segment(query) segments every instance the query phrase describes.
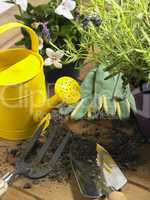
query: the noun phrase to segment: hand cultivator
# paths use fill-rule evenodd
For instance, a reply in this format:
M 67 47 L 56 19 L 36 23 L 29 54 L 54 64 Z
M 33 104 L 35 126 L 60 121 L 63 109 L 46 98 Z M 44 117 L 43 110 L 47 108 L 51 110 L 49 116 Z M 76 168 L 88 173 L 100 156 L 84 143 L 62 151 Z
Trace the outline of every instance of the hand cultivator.
M 40 167 L 39 166 L 45 155 L 49 147 L 53 141 L 55 134 L 55 132 L 51 132 L 47 129 L 47 136 L 45 144 L 43 144 L 41 148 L 37 150 L 37 144 L 45 126 L 48 120 L 49 116 L 47 115 L 42 122 L 35 132 L 34 136 L 26 145 L 23 152 L 20 155 L 16 160 L 16 168 L 13 172 L 9 172 L 5 175 L 4 175 L 0 181 L 0 196 L 4 194 L 7 190 L 8 189 L 8 185 L 12 183 L 14 180 L 20 176 L 24 176 L 33 179 L 38 179 L 48 175 L 56 163 L 64 149 L 65 146 L 68 141 L 70 135 L 66 133 L 66 135 L 61 142 L 50 160 L 49 161 L 46 166 L 42 168 Z M 37 155 L 34 155 L 36 151 Z

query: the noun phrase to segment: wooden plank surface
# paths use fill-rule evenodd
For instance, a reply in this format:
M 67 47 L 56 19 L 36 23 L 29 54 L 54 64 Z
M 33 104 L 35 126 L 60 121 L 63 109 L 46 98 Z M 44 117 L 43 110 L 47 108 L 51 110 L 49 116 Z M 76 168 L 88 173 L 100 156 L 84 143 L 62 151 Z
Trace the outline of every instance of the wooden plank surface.
M 139 167 L 134 171 L 128 170 L 126 173 L 126 174 L 128 178 L 129 183 L 131 183 L 144 189 L 145 189 L 150 192 L 150 152 L 149 154 L 150 150 L 150 144 L 146 144 L 141 147 L 140 147 L 139 151 L 139 155 L 141 159 Z
M 150 200 L 150 192 L 144 189 L 133 184 L 129 184 L 129 183 L 124 187 L 123 191 L 125 195 L 126 194 L 127 199 L 130 200 Z
M 33 184 L 33 180 L 30 180 L 26 178 L 21 177 L 12 184 L 14 185 L 10 187 L 8 193 L 7 193 L 0 199 L 3 200 L 13 200 L 16 198 L 10 199 L 11 195 L 18 197 L 18 199 L 25 200 L 60 200 L 58 199 L 67 200 L 88 200 L 87 198 L 83 198 L 79 191 L 79 190 L 73 176 L 72 176 L 69 182 L 60 183 L 56 182 L 50 182 L 50 180 L 46 179 L 44 179 L 37 184 Z M 123 188 L 123 192 L 125 193 L 128 198 L 128 200 L 150 200 L 150 153 L 149 155 L 150 149 L 150 144 L 146 144 L 139 148 L 139 153 L 144 156 L 142 156 L 142 159 L 139 166 L 135 171 L 131 171 L 129 170 L 125 173 L 128 179 L 128 184 Z M 1 140 L 0 145 L 0 170 L 3 174 L 13 169 L 12 166 L 9 165 L 7 161 L 7 152 L 8 150 L 16 145 L 16 143 L 4 141 L 5 140 Z M 26 184 L 29 183 L 32 187 L 28 189 L 24 189 L 24 185 Z
M 83 198 L 79 191 L 79 190 L 73 176 L 72 177 L 69 182 L 65 183 L 51 182 L 47 179 L 43 179 L 39 184 L 33 184 L 32 180 L 25 178 L 20 178 L 14 182 L 12 187 L 9 190 L 2 198 L 1 200 L 11 200 L 10 197 L 15 194 L 17 196 L 22 200 L 28 200 L 28 198 L 32 200 L 60 200 L 58 199 L 67 200 L 88 200 L 87 198 Z M 150 148 L 150 144 L 143 144 L 138 150 L 141 158 L 139 166 L 134 170 L 129 170 L 125 172 L 128 179 L 128 183 L 123 189 L 123 191 L 128 198 L 128 200 L 150 200 Z M 7 162 L 7 151 L 12 148 L 16 146 L 16 142 L 7 141 L 3 140 L 0 140 L 0 170 L 3 174 L 13 169 Z M 81 130 L 85 127 L 84 121 L 80 122 L 68 122 L 68 127 L 75 133 L 81 134 Z M 98 125 L 100 129 L 104 128 L 111 129 L 111 121 L 104 122 L 99 122 Z M 32 187 L 28 189 L 24 189 L 24 185 L 28 183 L 32 185 Z M 95 126 L 95 123 L 91 123 L 91 127 L 88 125 L 89 130 L 93 130 L 93 126 Z M 131 132 L 130 128 L 126 126 L 124 128 Z
M 7 199 L 12 200 L 34 200 L 38 199 L 25 193 L 20 191 L 19 190 L 15 188 L 9 187 L 8 191 L 7 192 L 2 198 L 2 200 L 9 200 Z
M 49 182 L 51 181 L 47 180 L 36 185 L 34 183 L 30 189 L 23 189 L 24 184 L 32 181 L 26 178 L 21 178 L 16 181 L 9 189 L 7 193 L 0 199 L 5 200 L 88 200 L 82 197 L 80 193 L 73 177 L 72 177 L 70 181 L 67 183 Z M 129 181 L 127 185 L 123 188 L 123 192 L 125 193 L 129 200 L 150 200 L 150 145 L 146 145 L 142 145 L 144 146 L 138 150 L 144 156 L 140 164 L 140 165 L 136 171 L 127 171 L 126 174 Z M 1 176 L 14 168 L 8 164 L 7 159 L 7 153 L 8 149 L 14 147 L 16 143 L 3 140 L 0 140 L 0 166 Z M 10 33 L 6 34 L 3 39 L 0 39 L 0 47 L 7 48 L 11 47 L 20 37 L 20 32 L 15 30 Z M 2 15 L 0 15 L 0 24 L 2 24 L 10 21 L 14 21 L 15 19 L 13 15 L 18 12 L 16 8 L 12 8 Z M 80 132 L 82 128 L 82 123 L 71 123 L 70 127 L 76 132 Z M 45 2 L 45 0 L 36 1 L 38 0 L 31 0 L 35 3 Z M 111 125 L 108 123 L 104 124 L 108 129 Z M 101 127 L 101 123 L 98 125 Z

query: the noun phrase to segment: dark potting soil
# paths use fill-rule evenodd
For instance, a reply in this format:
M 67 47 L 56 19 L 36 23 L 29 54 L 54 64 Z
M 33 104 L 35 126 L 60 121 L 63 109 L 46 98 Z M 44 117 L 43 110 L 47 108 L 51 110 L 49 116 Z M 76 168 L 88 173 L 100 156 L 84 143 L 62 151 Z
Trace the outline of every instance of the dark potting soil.
M 51 160 L 54 154 L 68 132 L 68 135 L 69 133 L 71 137 L 72 133 L 72 132 L 64 128 L 60 125 L 55 123 L 56 122 L 51 122 L 51 125 L 48 130 L 49 133 L 48 134 L 50 134 L 54 132 L 55 135 L 52 142 L 49 147 L 48 150 L 44 156 L 42 160 L 38 165 L 34 165 L 34 160 L 35 160 L 38 153 L 42 147 L 45 143 L 47 139 L 48 135 L 46 135 L 46 134 L 41 136 L 40 140 L 38 140 L 35 146 L 34 151 L 32 151 L 32 155 L 30 155 L 26 161 L 31 163 L 32 161 L 33 163 L 33 170 L 37 171 L 40 170 L 44 169 L 47 170 L 49 161 Z M 71 170 L 70 166 L 69 151 L 69 145 L 70 141 L 69 141 L 64 150 L 61 156 L 57 161 L 54 168 L 52 169 L 50 173 L 47 177 L 51 180 L 62 182 L 64 179 L 68 179 L 70 175 Z M 26 147 L 28 145 L 29 141 L 26 141 L 22 143 L 22 144 L 19 148 L 19 153 L 16 155 L 19 157 Z M 35 181 L 32 183 L 35 184 Z M 36 184 L 38 184 L 37 181 Z
M 84 174 L 84 177 L 88 177 L 96 183 L 99 178 L 100 174 L 100 171 L 98 166 L 97 165 L 96 160 L 97 156 L 96 147 L 96 143 L 93 141 L 87 139 L 87 138 L 75 137 L 70 146 L 70 150 L 71 158 L 72 162 L 75 164 L 79 171 L 78 173 L 82 172 L 82 177 Z
M 72 172 L 70 161 L 70 153 L 69 151 L 71 147 L 73 157 L 77 160 L 87 162 L 88 164 L 91 163 L 94 167 L 96 163 L 96 143 L 98 143 L 108 150 L 111 155 L 121 168 L 122 170 L 129 169 L 129 168 L 135 170 L 138 163 L 138 159 L 139 159 L 137 150 L 142 140 L 139 134 L 135 132 L 132 136 L 127 134 L 123 131 L 116 132 L 116 129 L 109 130 L 110 132 L 108 139 L 103 132 L 99 129 L 94 130 L 91 134 L 86 134 L 86 132 L 82 135 L 77 135 L 72 133 L 68 128 L 64 128 L 64 124 L 63 123 L 64 119 L 58 117 L 57 112 L 53 112 L 53 120 L 49 128 L 49 132 L 55 132 L 55 137 L 47 152 L 44 157 L 42 161 L 38 166 L 41 168 L 46 168 L 48 163 L 52 157 L 52 156 L 63 139 L 67 132 L 71 135 L 70 139 L 65 148 L 62 154 L 55 165 L 55 166 L 51 171 L 47 177 L 51 181 L 57 181 L 61 182 L 69 180 L 69 178 Z M 14 155 L 14 157 L 19 155 L 24 149 L 29 141 L 26 141 L 18 146 L 17 150 L 12 150 L 8 153 Z M 46 140 L 46 136 L 41 136 L 41 139 L 37 143 L 36 149 L 31 157 L 34 157 L 45 142 Z M 38 184 L 38 182 L 35 183 Z M 33 183 L 34 185 L 34 180 Z

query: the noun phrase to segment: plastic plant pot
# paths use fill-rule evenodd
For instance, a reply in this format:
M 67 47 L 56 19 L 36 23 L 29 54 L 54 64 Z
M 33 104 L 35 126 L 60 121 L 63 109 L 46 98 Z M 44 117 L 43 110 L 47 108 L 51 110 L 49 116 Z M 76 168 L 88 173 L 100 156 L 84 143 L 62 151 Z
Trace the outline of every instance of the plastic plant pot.
M 146 138 L 150 138 L 150 85 L 149 83 L 145 83 L 140 87 L 136 88 L 133 92 L 135 98 L 137 109 L 137 113 L 135 114 L 138 124 L 140 131 Z

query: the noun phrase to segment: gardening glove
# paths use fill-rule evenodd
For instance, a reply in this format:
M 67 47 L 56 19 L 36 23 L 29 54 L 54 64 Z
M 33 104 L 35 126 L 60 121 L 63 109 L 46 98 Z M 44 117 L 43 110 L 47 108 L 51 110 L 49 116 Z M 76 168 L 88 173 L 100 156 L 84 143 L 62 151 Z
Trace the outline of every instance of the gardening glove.
M 123 82 L 121 76 L 121 75 L 116 76 L 108 79 L 106 79 L 109 75 L 109 73 L 104 71 L 104 69 L 101 65 L 97 68 L 96 73 L 94 88 L 93 106 L 93 112 L 95 112 L 98 110 L 102 110 L 108 115 L 114 116 L 116 114 L 121 119 L 125 119 L 129 117 L 130 115 L 130 109 L 134 110 L 135 111 L 136 110 L 135 101 L 130 89 L 129 85 L 128 85 L 125 87 L 123 87 Z
M 88 118 L 92 117 L 91 113 L 92 109 L 93 90 L 95 81 L 96 69 L 92 70 L 87 74 L 87 75 L 85 79 L 81 85 L 80 94 L 81 92 L 81 99 L 80 101 L 76 106 L 71 115 L 71 118 L 75 119 L 79 119 L 83 118 L 87 113 L 88 117 Z
M 93 95 L 93 87 L 95 75 L 96 69 L 92 70 L 88 73 L 86 77 L 82 83 L 80 89 L 81 97 L 81 101 L 78 101 L 80 102 L 74 105 L 68 106 L 67 107 L 61 106 L 60 111 L 59 109 L 60 114 L 64 115 L 68 115 L 69 114 L 73 111 L 72 116 L 74 115 L 74 111 L 79 110 L 81 111 L 76 113 L 78 114 L 77 115 L 76 118 L 80 119 L 84 117 L 87 113 L 89 110 L 90 112 L 90 105 L 92 101 Z
M 105 78 L 109 76 L 109 73 L 104 71 L 104 67 L 101 65 L 95 69 L 90 71 L 85 78 L 81 86 L 81 99 L 79 103 L 75 106 L 73 111 L 71 114 L 71 118 L 78 120 L 86 116 L 90 119 L 94 119 L 98 116 L 97 113 L 104 112 L 108 115 L 114 116 L 116 114 L 120 119 L 124 119 L 129 117 L 130 115 L 130 109 L 134 110 L 135 112 L 136 108 L 134 98 L 131 93 L 129 86 L 128 84 L 125 89 L 124 87 L 123 89 L 123 82 L 120 75 L 109 79 Z M 70 111 L 69 109 L 68 107 L 68 111 Z M 73 105 L 72 108 L 73 110 Z

